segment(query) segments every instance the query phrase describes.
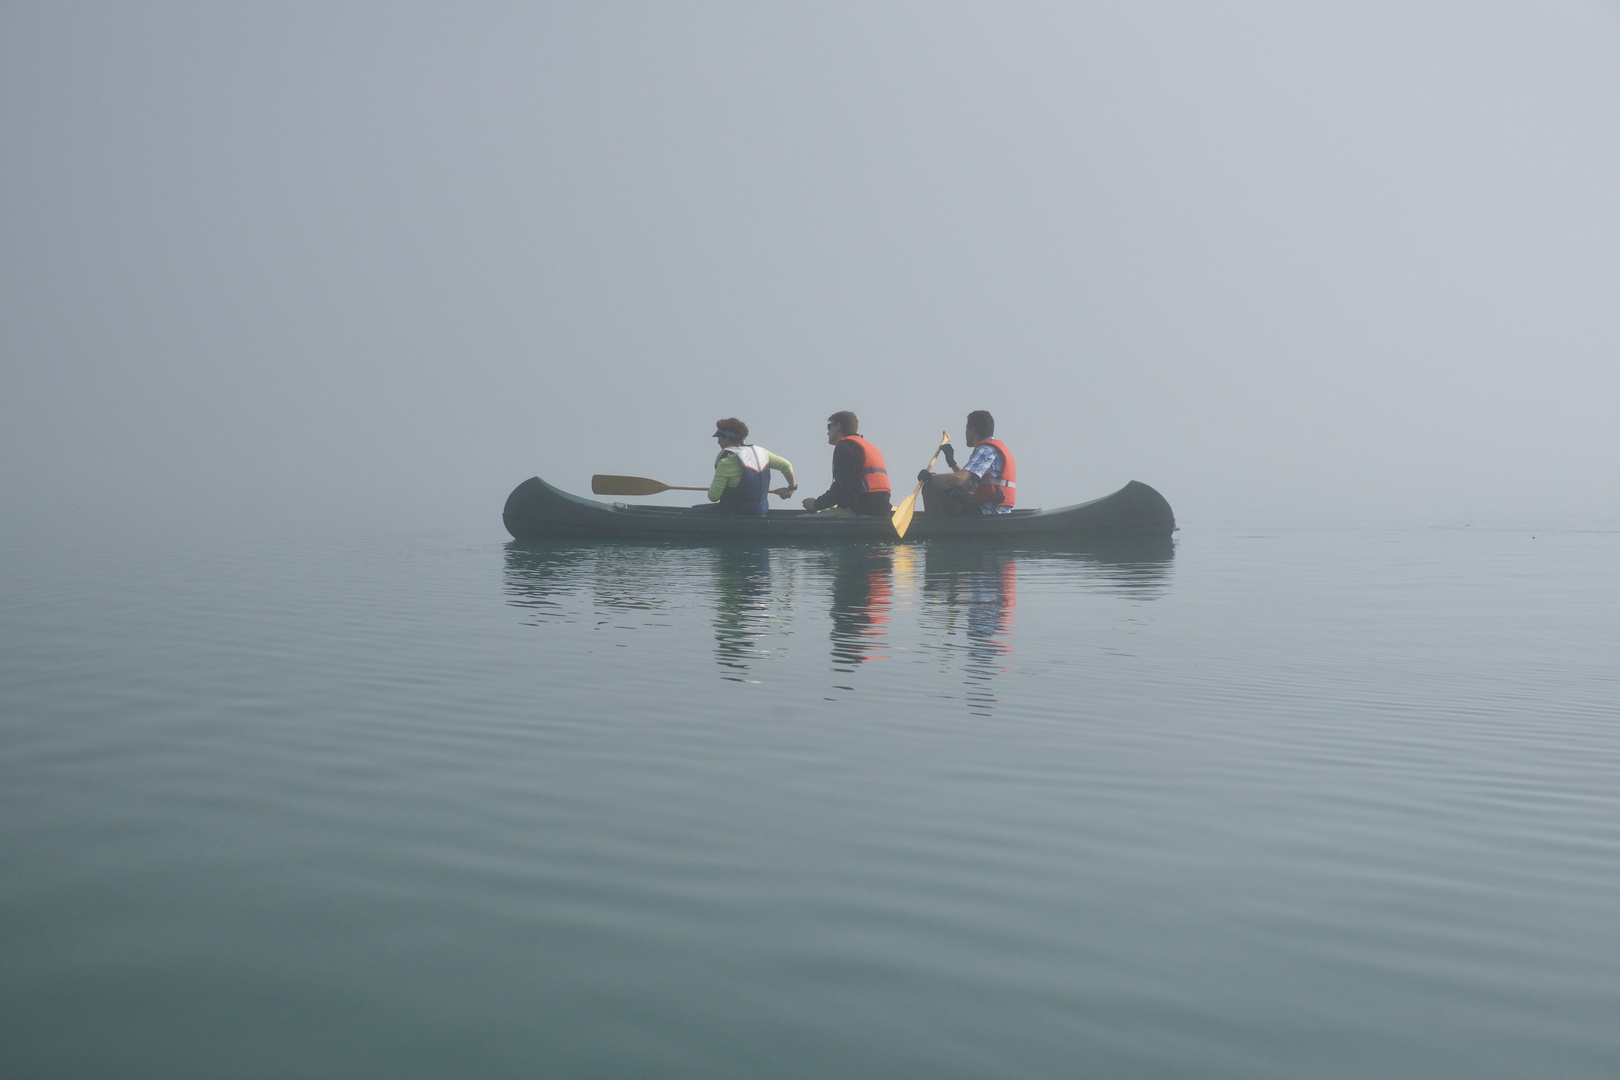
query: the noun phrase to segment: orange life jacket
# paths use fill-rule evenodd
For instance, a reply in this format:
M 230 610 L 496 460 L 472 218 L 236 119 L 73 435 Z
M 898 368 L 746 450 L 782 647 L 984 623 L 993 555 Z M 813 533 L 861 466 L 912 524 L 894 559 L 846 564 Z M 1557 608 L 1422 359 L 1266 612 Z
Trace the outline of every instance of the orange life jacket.
M 981 439 L 981 445 L 989 445 L 997 451 L 1001 460 L 1001 477 L 993 478 L 988 474 L 982 478 L 978 487 L 970 499 L 970 503 L 999 505 L 1010 508 L 1014 505 L 1016 493 L 1016 465 L 1013 457 L 1002 442 L 993 438 Z
M 859 472 L 863 492 L 880 492 L 889 493 L 891 489 L 883 457 L 880 451 L 871 443 L 857 434 L 843 436 L 840 440 L 854 442 L 861 451 L 863 456 Z

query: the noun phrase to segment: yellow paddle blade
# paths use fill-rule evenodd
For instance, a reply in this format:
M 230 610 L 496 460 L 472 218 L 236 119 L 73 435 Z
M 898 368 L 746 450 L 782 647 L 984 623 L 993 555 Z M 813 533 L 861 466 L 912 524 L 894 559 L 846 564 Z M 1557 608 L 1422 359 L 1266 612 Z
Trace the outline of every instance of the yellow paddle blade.
M 592 490 L 595 494 L 639 496 L 656 494 L 670 490 L 706 491 L 708 487 L 670 485 L 648 478 L 643 477 L 597 474 L 592 476 Z
M 603 495 L 621 495 L 636 496 L 656 494 L 668 490 L 669 486 L 653 479 L 641 477 L 598 474 L 592 477 L 591 488 L 593 493 Z
M 891 519 L 897 534 L 897 538 L 903 538 L 910 524 L 915 511 L 915 504 L 924 484 L 920 480 L 912 494 L 893 510 Z M 950 440 L 949 432 L 942 432 L 941 440 L 928 464 L 927 469 L 931 469 L 941 450 Z
M 911 522 L 915 509 L 915 505 L 922 486 L 919 482 L 916 490 L 899 504 L 892 512 L 892 522 L 898 538 L 903 538 Z

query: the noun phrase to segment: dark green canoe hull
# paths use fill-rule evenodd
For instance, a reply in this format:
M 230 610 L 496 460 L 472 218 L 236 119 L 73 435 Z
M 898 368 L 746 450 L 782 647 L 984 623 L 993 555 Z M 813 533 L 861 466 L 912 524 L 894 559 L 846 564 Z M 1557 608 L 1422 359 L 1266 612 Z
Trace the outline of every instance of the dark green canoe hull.
M 692 513 L 686 507 L 638 506 L 605 503 L 570 495 L 535 477 L 519 485 L 508 498 L 502 515 L 506 527 L 515 539 L 640 539 L 710 543 L 726 539 L 795 545 L 896 539 L 890 519 L 819 515 L 801 510 L 771 510 L 766 516 L 738 516 Z M 932 518 L 919 509 L 905 536 L 906 541 L 954 538 L 1006 539 L 1018 542 L 1038 538 L 1167 537 L 1177 529 L 1169 503 L 1150 486 L 1133 481 L 1115 493 L 1089 502 L 1050 510 L 1016 510 L 1009 514 Z

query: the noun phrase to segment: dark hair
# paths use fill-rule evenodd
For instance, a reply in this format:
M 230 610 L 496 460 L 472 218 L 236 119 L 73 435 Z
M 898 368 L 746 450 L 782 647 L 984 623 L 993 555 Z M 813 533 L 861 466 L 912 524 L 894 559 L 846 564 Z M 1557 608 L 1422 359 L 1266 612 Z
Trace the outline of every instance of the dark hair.
M 994 435 L 995 424 L 991 413 L 985 410 L 976 410 L 969 413 L 966 420 L 967 426 L 971 427 L 980 432 L 985 437 L 990 437 Z
M 855 413 L 846 410 L 837 412 L 828 417 L 828 423 L 837 424 L 844 435 L 858 434 L 858 419 Z
M 749 431 L 748 426 L 740 420 L 735 418 L 726 418 L 715 421 L 716 431 L 736 438 L 740 441 L 745 441 Z

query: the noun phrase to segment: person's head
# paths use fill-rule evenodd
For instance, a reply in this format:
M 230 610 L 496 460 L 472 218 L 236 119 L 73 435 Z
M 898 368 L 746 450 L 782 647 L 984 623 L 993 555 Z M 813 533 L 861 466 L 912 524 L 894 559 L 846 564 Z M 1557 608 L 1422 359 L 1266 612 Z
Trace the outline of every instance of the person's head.
M 992 415 L 987 410 L 975 410 L 967 415 L 964 435 L 967 446 L 976 446 L 985 439 L 993 437 L 995 425 Z
M 848 411 L 839 411 L 828 417 L 828 444 L 836 444 L 841 438 L 845 436 L 858 434 L 858 420 L 855 413 Z
M 716 421 L 714 436 L 721 447 L 743 445 L 748 435 L 748 426 L 740 420 L 735 418 L 727 418 Z

